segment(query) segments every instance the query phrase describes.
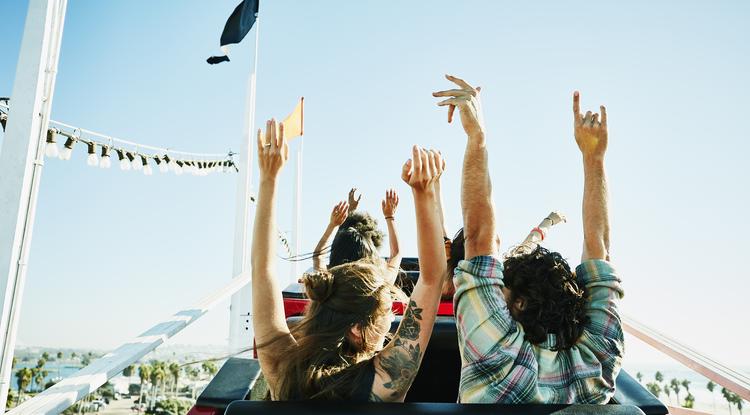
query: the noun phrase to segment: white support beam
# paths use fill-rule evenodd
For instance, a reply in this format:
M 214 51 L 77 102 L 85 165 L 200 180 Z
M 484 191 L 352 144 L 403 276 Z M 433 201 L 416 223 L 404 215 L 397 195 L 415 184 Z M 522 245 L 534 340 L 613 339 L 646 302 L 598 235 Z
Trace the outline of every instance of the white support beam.
M 12 364 L 25 278 L 27 271 L 36 204 L 42 170 L 44 144 L 54 92 L 58 60 L 66 10 L 67 0 L 29 0 L 29 4 L 11 99 L 12 109 L 9 113 L 6 132 L 0 152 L 0 245 L 0 306 L 0 346 L 2 359 L 0 363 L 0 407 L 5 408 L 12 370 Z
M 8 415 L 21 415 L 58 414 L 100 387 L 110 379 L 122 372 L 124 368 L 136 362 L 171 337 L 201 317 L 215 306 L 243 288 L 250 282 L 249 272 L 236 277 L 226 285 L 194 305 L 176 313 L 170 317 L 158 323 L 135 338 L 123 344 L 112 352 L 100 358 L 31 399 L 26 401 L 6 414 Z
M 253 69 L 248 78 L 246 97 L 246 108 L 242 141 L 240 145 L 238 167 L 239 171 L 237 184 L 233 254 L 233 276 L 250 270 L 250 230 L 254 217 L 254 203 L 251 203 L 254 148 L 257 76 L 260 21 L 258 16 L 255 25 L 255 51 Z M 252 345 L 254 335 L 251 316 L 252 308 L 252 288 L 250 285 L 232 296 L 230 308 L 229 346 L 236 349 Z
M 750 377 L 720 362 L 674 340 L 645 325 L 630 317 L 622 316 L 623 331 L 636 337 L 650 346 L 676 360 L 692 370 L 702 375 L 721 386 L 737 394 L 745 400 L 750 400 Z

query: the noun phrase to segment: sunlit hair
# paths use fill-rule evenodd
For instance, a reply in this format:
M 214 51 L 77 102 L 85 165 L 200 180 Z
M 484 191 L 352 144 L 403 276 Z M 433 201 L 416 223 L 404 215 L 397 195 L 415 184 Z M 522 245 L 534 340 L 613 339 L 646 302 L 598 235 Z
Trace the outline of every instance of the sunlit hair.
M 283 354 L 288 357 L 280 363 L 278 390 L 275 397 L 280 400 L 323 399 L 329 400 L 348 399 L 365 374 L 365 364 L 382 346 L 382 339 L 388 329 L 375 324 L 388 316 L 394 300 L 405 301 L 403 294 L 394 286 L 386 280 L 386 271 L 382 263 L 362 260 L 333 267 L 326 271 L 305 274 L 303 278 L 306 294 L 310 300 L 301 322 L 291 329 L 297 343 Z M 353 326 L 358 324 L 362 338 L 353 339 L 350 333 Z
M 566 260 L 559 254 L 539 246 L 529 253 L 510 256 L 504 259 L 504 285 L 511 290 L 511 298 L 508 304 L 514 304 L 517 299 L 522 298 L 525 302 L 524 310 L 514 310 L 513 317 L 523 326 L 527 340 L 535 344 L 543 343 L 549 334 L 555 335 L 556 342 L 552 346 L 553 350 L 567 349 L 574 345 L 582 333 L 584 326 L 588 321 L 586 314 L 586 296 L 585 287 L 580 287 Z
M 377 257 L 379 256 L 378 250 L 382 243 L 384 235 L 377 227 L 377 223 L 375 219 L 367 213 L 361 212 L 354 212 L 346 219 L 337 232 L 331 245 L 330 257 L 328 267 L 331 268 L 348 262 Z

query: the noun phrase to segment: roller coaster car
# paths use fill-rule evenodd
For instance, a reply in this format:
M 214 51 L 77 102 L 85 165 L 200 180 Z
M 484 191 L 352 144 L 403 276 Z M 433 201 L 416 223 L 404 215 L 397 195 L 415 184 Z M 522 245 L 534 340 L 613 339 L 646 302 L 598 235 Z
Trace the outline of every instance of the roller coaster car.
M 456 404 L 460 374 L 460 358 L 452 302 L 446 301 L 440 305 L 432 336 L 419 372 L 403 404 L 328 402 L 277 402 L 249 400 L 262 387 L 260 367 L 257 359 L 241 358 L 229 358 L 200 396 L 188 415 L 244 415 L 269 413 L 302 415 L 311 414 L 386 414 L 390 415 L 409 414 L 531 414 L 668 414 L 667 408 L 623 369 L 617 378 L 615 395 L 607 405 L 527 404 Z M 300 284 L 292 284 L 283 292 L 285 311 L 289 323 L 298 322 L 307 302 Z M 418 277 L 418 262 L 416 258 L 405 258 L 402 264 L 401 280 L 415 282 Z M 400 316 L 392 324 L 392 332 L 399 326 Z M 394 309 L 398 312 L 402 308 L 396 305 Z

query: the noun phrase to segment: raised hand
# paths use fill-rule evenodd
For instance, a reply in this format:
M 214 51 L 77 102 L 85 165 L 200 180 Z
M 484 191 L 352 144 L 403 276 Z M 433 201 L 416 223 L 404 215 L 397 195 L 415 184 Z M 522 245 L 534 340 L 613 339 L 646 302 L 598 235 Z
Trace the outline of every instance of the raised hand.
M 259 128 L 257 136 L 258 156 L 260 175 L 261 180 L 266 179 L 276 179 L 280 173 L 288 158 L 288 145 L 284 136 L 284 129 L 283 124 L 279 125 L 277 130 L 277 122 L 274 119 L 267 121 L 266 127 L 265 138 Z
M 435 92 L 431 95 L 435 97 L 450 97 L 438 103 L 438 106 L 448 106 L 448 122 L 451 123 L 455 109 L 458 108 L 460 113 L 462 126 L 469 137 L 484 133 L 483 120 L 479 95 L 481 88 L 479 87 L 474 88 L 462 79 L 450 75 L 446 75 L 446 79 L 456 84 L 460 88 Z
M 355 199 L 357 188 L 353 188 L 349 191 L 348 196 L 348 200 L 349 210 L 352 212 L 356 210 L 360 201 L 362 196 L 361 194 L 357 197 Z
M 416 192 L 434 191 L 433 185 L 440 176 L 444 165 L 441 154 L 437 151 L 433 150 L 426 150 L 414 145 L 412 151 L 412 158 L 405 163 L 402 169 L 402 179 Z
M 600 106 L 600 114 L 587 111 L 584 116 L 580 114 L 580 95 L 578 91 L 575 91 L 573 97 L 574 127 L 574 133 L 576 142 L 585 159 L 603 159 L 607 148 L 608 137 L 607 130 L 607 115 L 605 106 Z
M 333 227 L 337 227 L 341 225 L 346 219 L 348 215 L 349 206 L 347 202 L 342 201 L 335 205 L 330 216 L 329 224 Z
M 394 217 L 399 201 L 398 195 L 394 189 L 390 189 L 386 191 L 386 195 L 381 204 L 383 214 L 386 219 Z

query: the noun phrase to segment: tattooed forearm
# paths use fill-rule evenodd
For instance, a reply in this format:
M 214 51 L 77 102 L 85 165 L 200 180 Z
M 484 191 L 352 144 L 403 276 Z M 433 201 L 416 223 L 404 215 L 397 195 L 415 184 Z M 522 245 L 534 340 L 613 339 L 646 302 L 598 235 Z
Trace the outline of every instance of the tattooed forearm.
M 418 341 L 421 330 L 422 311 L 412 299 L 405 313 L 392 348 L 381 356 L 381 366 L 391 380 L 383 384 L 384 388 L 392 390 L 390 394 L 393 399 L 405 394 L 416 376 L 422 357 L 422 352 Z
M 405 313 L 397 333 L 398 337 L 404 340 L 409 340 L 413 341 L 418 340 L 421 329 L 420 325 L 422 309 L 417 306 L 416 302 L 410 299 L 409 306 Z

